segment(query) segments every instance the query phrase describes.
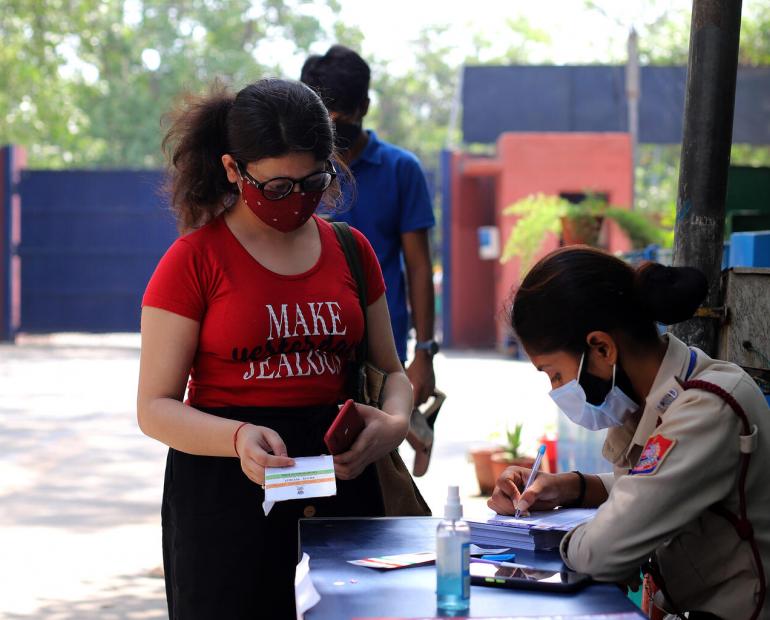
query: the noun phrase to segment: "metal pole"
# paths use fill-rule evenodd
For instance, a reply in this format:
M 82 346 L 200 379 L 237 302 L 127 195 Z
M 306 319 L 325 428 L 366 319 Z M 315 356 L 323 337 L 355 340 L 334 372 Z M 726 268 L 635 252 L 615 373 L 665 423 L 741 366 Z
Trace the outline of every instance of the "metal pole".
M 688 67 L 684 111 L 683 134 L 678 191 L 673 262 L 675 266 L 692 266 L 701 269 L 708 278 L 710 289 L 705 305 L 713 310 L 720 303 L 720 280 L 724 229 L 726 188 L 731 146 L 742 0 L 693 0 Z M 696 318 L 673 327 L 672 332 L 689 344 L 700 348 L 712 356 L 716 354 L 720 324 L 716 318 Z
M 13 341 L 12 302 L 13 285 L 12 280 L 12 248 L 13 242 L 12 227 L 13 163 L 13 147 L 9 145 L 0 148 L 0 342 L 6 342 Z
M 638 47 L 638 36 L 633 26 L 629 32 L 627 46 L 628 55 L 626 69 L 626 94 L 628 110 L 628 128 L 631 140 L 632 160 L 631 210 L 635 208 L 635 194 L 636 170 L 638 159 L 639 121 L 638 115 L 640 92 L 640 77 Z
M 447 135 L 445 143 L 445 149 L 450 150 L 457 148 L 457 138 L 459 131 L 460 115 L 460 111 L 462 104 L 462 95 L 464 72 L 464 66 L 461 66 L 458 71 L 457 83 L 455 89 L 454 95 L 450 107 L 449 120 L 447 130 Z

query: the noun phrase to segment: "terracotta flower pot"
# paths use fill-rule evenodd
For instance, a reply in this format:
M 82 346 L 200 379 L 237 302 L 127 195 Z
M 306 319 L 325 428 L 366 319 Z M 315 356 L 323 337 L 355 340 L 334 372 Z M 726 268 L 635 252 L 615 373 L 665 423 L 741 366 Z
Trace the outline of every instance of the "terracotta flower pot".
M 534 458 L 526 457 L 512 458 L 505 451 L 492 455 L 491 461 L 491 467 L 495 482 L 506 468 L 514 465 L 526 468 L 531 468 L 534 464 Z M 541 471 L 544 471 L 543 467 L 543 463 L 541 463 Z
M 526 457 L 510 458 L 509 453 L 503 452 L 492 455 L 491 466 L 495 482 L 507 467 L 513 466 L 517 466 L 530 469 L 534 466 L 535 459 L 532 457 Z M 539 471 L 549 473 L 551 470 L 549 460 L 546 455 L 546 458 L 542 459 Z
M 491 495 L 494 488 L 496 478 L 493 474 L 491 460 L 492 456 L 503 451 L 503 448 L 499 446 L 484 446 L 486 447 L 475 448 L 470 451 L 474 464 L 477 479 L 481 495 Z
M 604 218 L 600 216 L 593 216 L 585 214 L 578 217 L 561 217 L 562 229 L 562 238 L 564 246 L 571 245 L 582 244 L 592 246 L 597 246 Z

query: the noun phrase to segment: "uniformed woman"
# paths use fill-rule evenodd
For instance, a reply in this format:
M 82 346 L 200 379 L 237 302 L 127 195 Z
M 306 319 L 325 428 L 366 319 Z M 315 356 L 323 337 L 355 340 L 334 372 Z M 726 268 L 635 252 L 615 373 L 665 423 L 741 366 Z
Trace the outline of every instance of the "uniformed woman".
M 499 513 L 564 506 L 600 507 L 593 520 L 572 530 L 562 541 L 561 553 L 566 565 L 598 580 L 631 583 L 644 565 L 659 588 L 654 603 L 669 613 L 688 614 L 690 618 L 770 618 L 770 604 L 766 603 L 766 571 L 770 561 L 770 414 L 763 392 L 739 366 L 715 359 L 668 334 L 660 336 L 655 323 L 672 324 L 691 318 L 708 291 L 704 275 L 693 268 L 672 268 L 649 262 L 636 270 L 619 259 L 596 249 L 572 246 L 547 255 L 527 274 L 513 300 L 511 323 L 534 365 L 551 379 L 551 398 L 572 421 L 591 430 L 608 429 L 602 455 L 614 465 L 614 474 L 540 473 L 526 493 L 521 494 L 530 470 L 511 466 L 499 478 L 489 505 Z

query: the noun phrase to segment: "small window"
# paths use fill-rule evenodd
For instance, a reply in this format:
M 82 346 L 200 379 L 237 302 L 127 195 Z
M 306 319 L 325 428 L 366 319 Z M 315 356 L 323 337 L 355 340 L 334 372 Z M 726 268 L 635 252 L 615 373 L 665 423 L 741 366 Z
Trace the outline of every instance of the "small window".
M 562 192 L 558 195 L 572 204 L 578 205 L 585 201 L 589 196 L 595 200 L 603 202 L 604 204 L 608 204 L 609 198 L 607 193 L 600 192 L 596 192 L 588 194 L 584 192 Z

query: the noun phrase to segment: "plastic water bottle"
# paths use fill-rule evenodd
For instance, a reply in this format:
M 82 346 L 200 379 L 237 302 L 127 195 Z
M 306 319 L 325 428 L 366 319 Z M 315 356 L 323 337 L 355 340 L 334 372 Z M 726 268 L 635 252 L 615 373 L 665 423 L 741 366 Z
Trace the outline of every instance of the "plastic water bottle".
M 460 501 L 458 486 L 449 486 L 444 518 L 438 526 L 436 543 L 437 593 L 437 610 L 447 612 L 468 611 L 470 603 L 470 574 L 469 570 L 470 552 L 470 529 L 467 523 L 461 519 L 463 511 Z

